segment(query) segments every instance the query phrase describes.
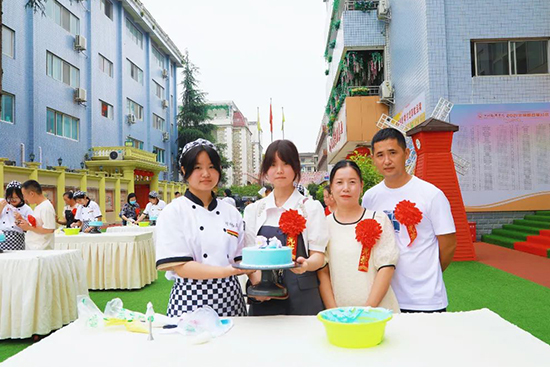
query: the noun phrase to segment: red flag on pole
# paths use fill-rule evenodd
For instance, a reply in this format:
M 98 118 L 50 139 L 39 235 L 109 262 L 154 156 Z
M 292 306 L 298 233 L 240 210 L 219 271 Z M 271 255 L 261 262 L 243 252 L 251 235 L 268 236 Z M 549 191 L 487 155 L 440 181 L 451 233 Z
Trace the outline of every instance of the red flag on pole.
M 270 131 L 273 132 L 273 120 L 272 105 L 271 98 L 270 101 L 270 116 L 269 120 L 270 124 Z
M 273 142 L 273 120 L 272 105 L 272 101 L 270 98 L 270 116 L 269 120 L 270 126 L 271 138 L 271 142 Z

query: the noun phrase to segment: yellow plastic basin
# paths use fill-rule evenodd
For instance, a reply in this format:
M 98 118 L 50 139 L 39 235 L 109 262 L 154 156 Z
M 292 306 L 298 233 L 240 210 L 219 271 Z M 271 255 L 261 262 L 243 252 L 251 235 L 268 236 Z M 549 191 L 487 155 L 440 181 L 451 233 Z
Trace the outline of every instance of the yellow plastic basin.
M 67 235 L 75 235 L 79 234 L 80 230 L 80 228 L 64 228 L 63 230 L 66 236 Z
M 144 222 L 140 222 L 138 223 L 139 227 L 146 227 L 150 225 L 150 222 L 146 221 Z
M 384 336 L 386 323 L 392 318 L 392 311 L 382 308 L 356 307 L 342 307 L 335 309 L 329 309 L 321 312 L 316 316 L 323 324 L 325 328 L 328 340 L 332 344 L 339 347 L 348 348 L 367 348 L 375 346 L 381 343 Z M 345 317 L 337 317 L 345 314 L 353 316 L 349 319 Z M 360 314 L 357 318 L 352 321 L 354 315 Z

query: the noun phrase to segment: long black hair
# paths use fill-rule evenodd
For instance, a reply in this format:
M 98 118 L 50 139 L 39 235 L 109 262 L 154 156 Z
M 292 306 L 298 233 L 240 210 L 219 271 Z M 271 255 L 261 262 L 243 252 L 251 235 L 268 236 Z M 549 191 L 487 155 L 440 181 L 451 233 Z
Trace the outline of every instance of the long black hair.
M 335 166 L 333 167 L 331 171 L 329 181 L 331 185 L 332 183 L 335 175 L 338 170 L 343 168 L 350 167 L 356 172 L 362 184 L 362 182 L 363 182 L 360 168 L 359 167 L 355 162 L 348 160 L 342 160 L 338 162 L 337 162 Z

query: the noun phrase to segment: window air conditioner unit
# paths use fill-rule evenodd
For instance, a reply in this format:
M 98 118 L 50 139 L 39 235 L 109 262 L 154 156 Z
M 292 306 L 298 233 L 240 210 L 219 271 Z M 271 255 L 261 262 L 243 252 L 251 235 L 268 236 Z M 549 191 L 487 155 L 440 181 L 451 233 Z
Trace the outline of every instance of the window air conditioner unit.
M 168 78 L 168 71 L 167 69 L 163 69 L 162 72 L 162 77 L 164 78 Z
M 379 20 L 383 20 L 386 21 L 390 19 L 390 11 L 389 0 L 380 0 L 378 5 L 377 12 L 377 16 Z
M 165 142 L 169 140 L 169 133 L 167 132 L 163 132 L 162 136 L 162 140 Z
M 379 92 L 379 97 L 382 103 L 394 103 L 394 89 L 392 85 L 391 81 L 387 80 L 380 85 Z
M 74 101 L 78 103 L 82 103 L 87 101 L 87 94 L 85 89 L 80 88 L 76 88 L 74 92 Z
M 87 42 L 85 37 L 80 35 L 76 35 L 75 38 L 74 45 L 74 49 L 78 51 L 82 51 L 86 50 Z
M 133 114 L 128 114 L 127 119 L 128 123 L 131 124 L 135 124 L 136 122 L 136 116 Z
M 112 160 L 123 160 L 124 158 L 124 151 L 122 150 L 114 150 L 109 153 L 109 159 Z
M 168 108 L 169 106 L 169 101 L 165 99 L 162 101 L 162 107 L 164 108 Z

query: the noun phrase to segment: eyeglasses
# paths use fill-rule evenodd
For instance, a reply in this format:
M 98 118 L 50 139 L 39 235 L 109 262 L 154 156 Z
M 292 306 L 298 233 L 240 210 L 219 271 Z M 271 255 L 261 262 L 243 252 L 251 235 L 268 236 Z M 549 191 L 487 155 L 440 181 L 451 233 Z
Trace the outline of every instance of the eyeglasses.
M 20 198 L 6 198 L 6 200 L 8 203 L 17 202 L 21 201 Z

